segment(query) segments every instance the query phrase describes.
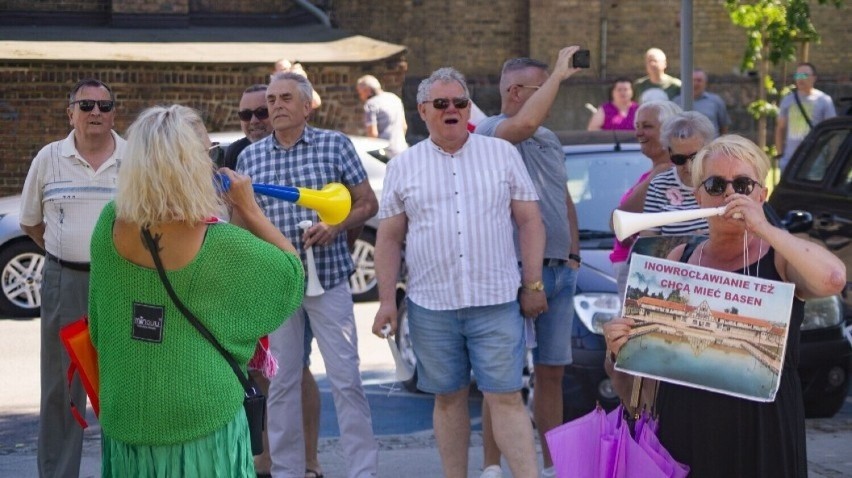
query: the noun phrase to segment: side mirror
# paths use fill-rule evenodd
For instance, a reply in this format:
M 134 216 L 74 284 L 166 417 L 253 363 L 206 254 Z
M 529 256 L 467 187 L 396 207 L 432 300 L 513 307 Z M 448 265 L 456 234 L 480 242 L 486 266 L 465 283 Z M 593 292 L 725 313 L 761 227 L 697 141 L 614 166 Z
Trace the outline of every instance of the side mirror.
M 809 212 L 801 210 L 792 210 L 787 213 L 782 221 L 782 226 L 790 232 L 793 233 L 797 233 L 806 232 L 812 228 L 814 220 L 813 219 L 813 215 Z

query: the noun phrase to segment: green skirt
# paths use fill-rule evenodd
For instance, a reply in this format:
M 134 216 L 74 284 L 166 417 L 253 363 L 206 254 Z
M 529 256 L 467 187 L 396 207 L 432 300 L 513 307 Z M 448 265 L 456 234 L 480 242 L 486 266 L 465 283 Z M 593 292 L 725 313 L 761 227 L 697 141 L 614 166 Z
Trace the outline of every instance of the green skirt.
M 213 478 L 233 478 L 254 477 L 255 473 L 247 421 L 243 407 L 240 407 L 234 419 L 224 427 L 206 436 L 191 442 L 159 446 L 133 445 L 112 439 L 103 432 L 102 436 L 102 478 Z

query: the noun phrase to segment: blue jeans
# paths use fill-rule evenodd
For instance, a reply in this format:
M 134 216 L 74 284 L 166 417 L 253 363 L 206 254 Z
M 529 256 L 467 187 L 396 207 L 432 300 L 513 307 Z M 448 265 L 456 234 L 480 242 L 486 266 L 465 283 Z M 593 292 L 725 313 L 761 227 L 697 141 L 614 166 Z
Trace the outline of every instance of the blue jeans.
M 536 340 L 537 345 L 533 350 L 533 360 L 535 364 L 550 365 L 567 365 L 572 363 L 572 350 L 571 346 L 572 324 L 574 312 L 573 301 L 577 279 L 578 270 L 566 265 L 542 268 L 542 278 L 547 299 L 548 310 L 535 319 Z
M 471 369 L 476 377 L 478 388 L 484 392 L 499 393 L 515 392 L 521 389 L 524 349 L 523 321 L 517 301 L 497 305 L 438 311 L 426 309 L 407 299 L 410 334 L 417 359 L 418 388 L 426 392 L 438 394 L 448 394 L 469 386 Z

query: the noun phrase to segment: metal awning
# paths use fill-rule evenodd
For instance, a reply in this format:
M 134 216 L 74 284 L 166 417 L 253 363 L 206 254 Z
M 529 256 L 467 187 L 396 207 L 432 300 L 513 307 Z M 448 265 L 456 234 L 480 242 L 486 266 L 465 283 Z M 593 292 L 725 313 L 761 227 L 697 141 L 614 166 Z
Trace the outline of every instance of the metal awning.
M 270 27 L 254 28 L 232 27 L 191 27 L 176 29 L 141 29 L 43 27 L 3 27 L 0 31 L 0 60 L 108 61 L 141 62 L 272 64 L 282 58 L 305 63 L 367 63 L 382 60 L 406 51 L 404 46 L 381 41 L 318 25 L 293 27 Z

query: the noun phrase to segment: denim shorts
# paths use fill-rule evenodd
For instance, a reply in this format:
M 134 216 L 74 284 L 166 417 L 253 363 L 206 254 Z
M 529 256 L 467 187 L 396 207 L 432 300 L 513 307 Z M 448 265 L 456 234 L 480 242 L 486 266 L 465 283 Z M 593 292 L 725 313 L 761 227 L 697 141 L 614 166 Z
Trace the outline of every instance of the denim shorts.
M 491 306 L 473 307 L 456 310 L 430 310 L 419 306 L 407 298 L 410 335 L 417 359 L 418 388 L 426 392 L 438 394 L 452 393 L 469 386 L 471 369 L 482 392 L 505 393 L 521 390 L 524 353 L 523 321 L 517 301 Z
M 547 266 L 542 268 L 542 278 L 547 299 L 548 311 L 534 319 L 537 345 L 533 350 L 533 364 L 552 365 L 567 365 L 572 363 L 572 350 L 571 346 L 572 326 L 574 312 L 573 301 L 577 280 L 578 270 L 563 264 L 563 266 Z

